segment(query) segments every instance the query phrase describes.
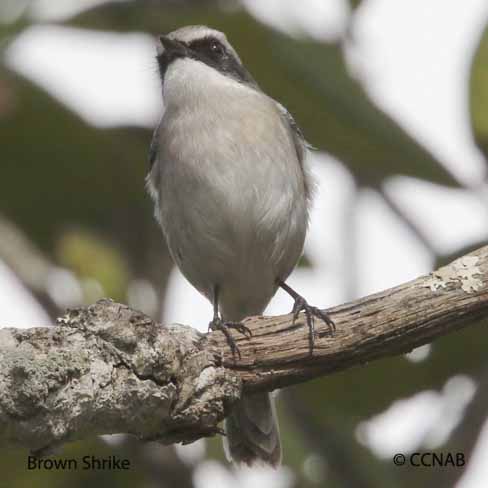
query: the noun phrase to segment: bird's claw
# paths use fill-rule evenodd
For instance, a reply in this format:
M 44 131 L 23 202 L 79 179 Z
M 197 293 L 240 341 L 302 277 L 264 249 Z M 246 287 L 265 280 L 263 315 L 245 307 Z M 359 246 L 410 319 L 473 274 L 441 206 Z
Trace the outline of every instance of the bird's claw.
M 217 330 L 221 331 L 225 336 L 231 350 L 233 357 L 236 353 L 241 360 L 241 354 L 239 349 L 234 339 L 229 331 L 230 328 L 234 328 L 239 332 L 247 337 L 248 339 L 252 337 L 252 333 L 250 329 L 243 324 L 239 322 L 224 322 L 220 317 L 216 317 L 209 323 L 208 330 L 216 331 Z
M 333 335 L 336 329 L 335 324 L 328 314 L 316 307 L 309 305 L 303 297 L 299 296 L 295 299 L 295 301 L 292 312 L 293 316 L 293 326 L 302 310 L 306 317 L 306 322 L 310 332 L 309 338 L 310 348 L 310 354 L 313 353 L 315 338 L 316 335 L 314 321 L 314 317 L 322 320 L 329 328 L 329 334 Z
M 249 339 L 252 337 L 252 331 L 246 326 L 243 323 L 239 322 L 225 322 L 224 325 L 230 328 L 234 328 L 235 329 L 239 332 L 244 335 Z

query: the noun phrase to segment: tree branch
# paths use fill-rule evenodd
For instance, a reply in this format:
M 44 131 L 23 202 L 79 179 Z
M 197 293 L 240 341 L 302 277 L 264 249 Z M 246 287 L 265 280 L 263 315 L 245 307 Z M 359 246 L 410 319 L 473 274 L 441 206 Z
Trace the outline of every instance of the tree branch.
M 187 442 L 219 432 L 218 424 L 227 414 L 243 388 L 247 391 L 270 390 L 301 382 L 376 359 L 406 352 L 488 314 L 488 245 L 461 258 L 429 275 L 374 295 L 327 310 L 338 325 L 335 335 L 330 338 L 326 325 L 316 324 L 317 335 L 313 355 L 309 350 L 308 330 L 301 317 L 293 327 L 290 315 L 275 317 L 251 317 L 245 321 L 254 334 L 250 340 L 233 332 L 242 358 L 233 358 L 221 331 L 204 335 L 187 326 L 179 325 L 161 326 L 139 312 L 108 300 L 102 300 L 89 307 L 71 310 L 59 321 L 56 328 L 0 329 L 0 445 L 20 445 L 41 453 L 60 443 L 95 435 L 118 432 L 132 433 L 143 439 L 168 443 L 181 441 Z

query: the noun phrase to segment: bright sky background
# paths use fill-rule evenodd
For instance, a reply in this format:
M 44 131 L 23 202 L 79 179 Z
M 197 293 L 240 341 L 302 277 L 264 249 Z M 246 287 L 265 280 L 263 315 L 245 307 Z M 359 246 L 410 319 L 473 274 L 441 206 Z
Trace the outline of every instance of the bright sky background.
M 352 68 L 364 81 L 372 98 L 416 136 L 465 182 L 477 183 L 484 171 L 481 157 L 471 140 L 465 94 L 468 65 L 480 31 L 488 16 L 488 2 L 484 0 L 464 0 L 462 4 L 440 0 L 364 0 L 352 33 L 356 42 L 346 50 Z M 14 69 L 35 81 L 93 125 L 101 127 L 128 124 L 152 127 L 160 114 L 161 100 L 152 39 L 144 34 L 95 33 L 46 25 L 32 28 L 18 38 L 7 52 L 7 63 Z M 342 215 L 351 196 L 351 178 L 341 163 L 323 154 L 311 161 L 321 189 L 315 204 L 306 250 L 314 265 L 313 271 L 301 269 L 295 272 L 289 281 L 317 306 L 335 305 L 344 299 L 344 267 Z M 358 289 L 360 295 L 386 288 L 430 271 L 433 264 L 429 255 L 393 216 L 375 194 L 366 192 L 360 196 L 359 234 L 360 239 Z M 415 397 L 398 401 L 384 413 L 359 426 L 357 437 L 382 457 L 415 448 L 421 438 L 430 436 L 433 445 L 447 435 L 445 430 L 430 431 L 431 419 L 437 419 L 451 428 L 475 389 L 472 381 L 465 377 L 457 377 L 448 381 L 441 392 L 420 392 Z M 404 178 L 397 178 L 389 183 L 389 191 L 416 219 L 440 251 L 449 252 L 476 240 L 488 237 L 487 210 L 480 199 L 464 190 L 448 190 Z M 245 0 L 246 5 L 257 17 L 295 35 L 306 34 L 330 39 L 343 31 L 347 8 L 343 0 L 308 0 L 306 4 L 292 0 Z M 171 278 L 165 320 L 198 325 L 204 330 L 210 317 L 210 306 L 175 270 Z M 46 319 L 18 285 L 12 285 L 12 277 L 0 262 L 0 324 L 17 326 L 46 323 Z M 484 487 L 488 474 L 488 466 L 482 458 L 488 450 L 488 435 L 486 431 L 470 469 L 460 484 L 462 488 Z M 204 463 L 197 476 L 199 488 L 230 486 L 229 474 L 211 463 Z M 56 2 L 64 11 L 55 11 L 53 1 L 38 1 L 37 14 L 45 18 L 68 15 L 75 1 Z M 268 309 L 269 314 L 289 312 L 292 302 L 282 293 L 278 293 Z M 286 486 L 287 475 L 286 471 L 266 479 L 267 486 Z M 238 474 L 240 486 L 256 486 L 255 473 Z M 87 5 L 101 2 L 97 0 L 86 0 Z

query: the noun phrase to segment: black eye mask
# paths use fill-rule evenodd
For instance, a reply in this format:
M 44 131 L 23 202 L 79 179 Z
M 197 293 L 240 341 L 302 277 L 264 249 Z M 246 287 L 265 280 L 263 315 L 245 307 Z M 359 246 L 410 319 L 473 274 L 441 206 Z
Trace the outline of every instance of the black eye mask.
M 225 75 L 231 77 L 237 81 L 257 87 L 256 82 L 250 74 L 235 57 L 217 38 L 209 36 L 186 43 L 175 41 L 162 41 L 165 46 L 165 51 L 157 57 L 161 78 L 164 79 L 164 75 L 170 63 L 176 59 L 186 57 L 194 59 L 204 63 Z

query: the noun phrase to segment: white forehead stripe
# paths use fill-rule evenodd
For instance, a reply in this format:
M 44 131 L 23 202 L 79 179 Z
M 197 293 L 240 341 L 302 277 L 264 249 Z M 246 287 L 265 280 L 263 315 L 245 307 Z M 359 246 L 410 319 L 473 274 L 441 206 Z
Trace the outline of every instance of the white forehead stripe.
M 207 37 L 215 37 L 223 43 L 228 44 L 226 37 L 222 32 L 212 29 L 206 26 L 201 25 L 199 26 L 186 26 L 176 30 L 168 34 L 168 38 L 178 40 L 184 42 L 189 43 L 195 40 L 200 39 Z

